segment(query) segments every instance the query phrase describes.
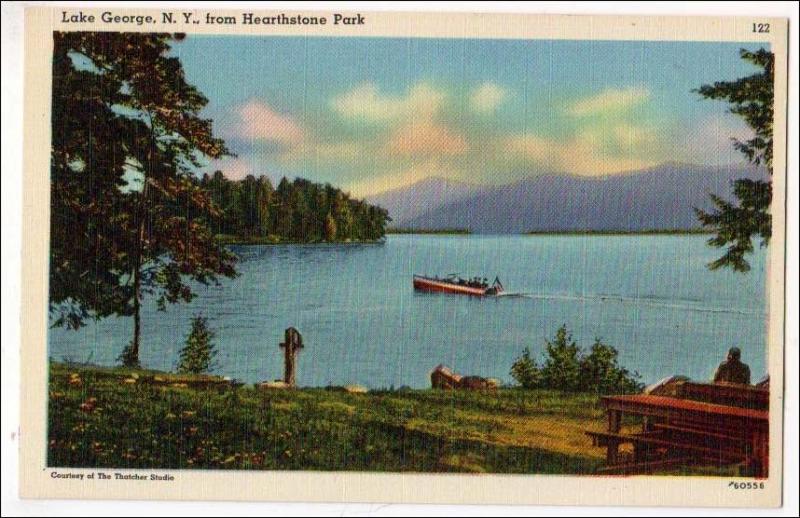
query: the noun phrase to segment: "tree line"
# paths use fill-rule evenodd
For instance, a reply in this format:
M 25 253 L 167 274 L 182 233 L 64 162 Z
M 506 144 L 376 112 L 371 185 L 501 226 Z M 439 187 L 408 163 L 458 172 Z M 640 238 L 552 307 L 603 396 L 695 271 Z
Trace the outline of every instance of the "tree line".
M 210 219 L 210 226 L 215 233 L 236 241 L 262 240 L 276 242 L 318 242 L 375 241 L 384 237 L 386 224 L 390 219 L 386 210 L 351 197 L 343 191 L 328 184 L 319 184 L 300 178 L 290 181 L 284 176 L 275 188 L 266 176 L 255 177 L 250 175 L 239 181 L 229 180 L 218 170 L 212 175 L 205 174 L 198 183 L 201 188 L 210 193 L 211 198 L 220 211 Z

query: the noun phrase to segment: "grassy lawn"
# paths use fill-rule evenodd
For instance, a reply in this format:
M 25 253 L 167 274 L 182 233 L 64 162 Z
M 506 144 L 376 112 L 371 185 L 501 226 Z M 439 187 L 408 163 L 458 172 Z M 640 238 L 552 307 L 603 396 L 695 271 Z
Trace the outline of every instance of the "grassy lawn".
M 197 387 L 188 377 L 142 371 L 71 366 L 55 363 L 50 366 L 48 466 L 126 468 L 316 470 L 589 474 L 602 464 L 604 451 L 593 447 L 584 430 L 603 430 L 606 415 L 594 395 L 508 389 L 491 392 L 416 390 L 356 394 L 323 389 L 277 390 L 264 391 L 249 387 Z

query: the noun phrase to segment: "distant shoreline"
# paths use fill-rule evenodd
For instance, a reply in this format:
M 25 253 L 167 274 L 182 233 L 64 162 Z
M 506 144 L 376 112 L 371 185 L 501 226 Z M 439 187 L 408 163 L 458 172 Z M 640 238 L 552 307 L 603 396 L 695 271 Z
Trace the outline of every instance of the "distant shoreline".
M 254 237 L 246 238 L 222 235 L 218 235 L 217 238 L 218 243 L 224 246 L 234 245 L 235 246 L 256 246 L 304 245 L 312 246 L 321 245 L 353 245 L 376 244 L 382 244 L 385 239 L 375 240 L 357 240 L 335 241 L 306 241 L 277 239 L 274 237 Z
M 386 230 L 386 234 L 417 234 L 456 235 L 471 235 L 473 231 L 463 228 L 459 228 L 429 229 L 407 228 L 392 228 Z
M 713 234 L 713 231 L 701 228 L 693 229 L 654 229 L 632 230 L 565 230 L 543 231 L 529 231 L 523 235 L 680 235 L 703 234 Z
M 614 236 L 659 235 L 710 235 L 714 232 L 704 229 L 659 229 L 637 230 L 570 230 L 532 231 L 519 234 L 512 233 L 502 234 L 477 234 L 467 229 L 388 229 L 385 235 L 451 235 L 466 236 L 475 235 L 512 236 L 516 235 L 529 236 Z M 348 245 L 381 244 L 385 242 L 385 238 L 377 240 L 316 241 L 306 241 L 281 239 L 274 236 L 254 237 L 245 238 L 226 235 L 218 235 L 217 240 L 222 245 L 248 246 L 255 245 L 306 245 L 310 246 L 321 245 Z

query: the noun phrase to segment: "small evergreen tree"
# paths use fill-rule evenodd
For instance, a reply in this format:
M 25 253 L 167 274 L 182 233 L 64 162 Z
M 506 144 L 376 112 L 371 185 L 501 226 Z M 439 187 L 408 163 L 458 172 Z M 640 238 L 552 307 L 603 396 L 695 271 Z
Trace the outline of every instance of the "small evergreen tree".
M 510 374 L 516 382 L 520 384 L 523 388 L 528 389 L 537 388 L 541 380 L 541 372 L 536 362 L 531 356 L 530 350 L 527 346 L 520 357 L 516 359 L 511 368 Z
M 572 339 L 571 333 L 567 330 L 566 325 L 562 325 L 557 331 L 553 341 L 546 340 L 546 349 L 548 356 L 541 371 L 543 387 L 569 391 L 578 391 L 582 389 L 580 366 L 580 357 L 581 349 Z
M 216 355 L 215 344 L 213 343 L 214 333 L 208 326 L 207 318 L 198 315 L 193 318 L 191 330 L 186 340 L 186 344 L 180 353 L 180 358 L 178 368 L 179 373 L 185 373 L 198 374 L 208 372 L 212 365 L 212 361 Z

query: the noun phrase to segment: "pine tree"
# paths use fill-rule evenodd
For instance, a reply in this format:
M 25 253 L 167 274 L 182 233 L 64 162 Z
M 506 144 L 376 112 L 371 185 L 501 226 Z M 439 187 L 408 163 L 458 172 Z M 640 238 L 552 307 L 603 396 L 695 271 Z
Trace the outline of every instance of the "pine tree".
M 530 389 L 538 387 L 541 381 L 541 373 L 535 361 L 531 356 L 530 350 L 527 346 L 523 352 L 521 357 L 517 358 L 513 364 L 510 373 L 511 375 L 523 388 Z
M 182 373 L 199 374 L 208 372 L 212 367 L 212 363 L 217 353 L 215 345 L 213 341 L 215 334 L 208 326 L 207 319 L 200 315 L 193 317 L 191 330 L 186 340 L 186 344 L 180 352 L 178 368 L 178 372 Z
M 581 389 L 582 385 L 581 381 L 580 362 L 581 348 L 573 341 L 571 333 L 567 330 L 566 325 L 562 325 L 557 331 L 553 341 L 546 340 L 546 349 L 548 356 L 541 370 L 542 382 L 543 386 L 568 391 L 577 391 Z

